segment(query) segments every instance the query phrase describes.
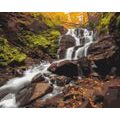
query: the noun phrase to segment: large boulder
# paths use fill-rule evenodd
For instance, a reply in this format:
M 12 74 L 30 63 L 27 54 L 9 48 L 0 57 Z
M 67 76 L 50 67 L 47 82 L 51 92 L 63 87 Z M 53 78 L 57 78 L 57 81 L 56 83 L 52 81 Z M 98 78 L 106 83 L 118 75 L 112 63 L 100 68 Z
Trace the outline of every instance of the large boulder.
M 28 104 L 31 97 L 33 93 L 34 87 L 31 85 L 28 86 L 20 90 L 16 95 L 16 102 L 18 103 L 18 107 L 24 107 L 24 105 Z
M 92 61 L 94 61 L 94 62 L 97 67 L 96 71 L 100 74 L 100 75 L 105 76 L 111 72 L 113 68 L 117 68 L 116 69 L 114 72 L 115 74 L 118 70 L 119 72 L 120 65 L 119 61 L 120 59 L 119 54 L 120 56 L 119 49 L 119 48 L 116 43 L 116 39 L 112 36 L 105 36 L 105 37 L 98 41 L 90 45 L 89 49 L 88 50 L 88 54 L 89 54 L 88 58 Z
M 84 29 L 80 28 L 76 28 L 75 31 L 75 35 L 78 37 L 83 37 L 84 35 Z
M 82 57 L 84 58 L 81 58 L 78 60 L 78 64 L 79 68 L 78 66 L 79 71 L 77 72 L 79 72 L 79 76 L 89 76 L 91 74 L 92 70 L 91 65 L 91 61 L 87 59 L 89 58 L 86 57 Z
M 41 97 L 46 94 L 52 92 L 53 88 L 52 86 L 47 83 L 37 83 L 35 86 L 34 91 L 33 89 L 33 93 L 30 99 L 30 101 L 32 101 L 36 99 Z
M 38 83 L 44 81 L 45 81 L 45 80 L 44 76 L 40 73 L 41 74 L 37 74 L 37 75 L 33 77 L 32 82 L 33 83 Z
M 30 104 L 37 99 L 40 98 L 48 93 L 52 92 L 53 88 L 52 86 L 47 83 L 39 83 L 35 84 L 32 84 L 29 86 L 19 91 L 16 96 L 17 103 L 19 103 L 19 107 L 23 107 L 29 105 Z
M 51 65 L 48 69 L 49 71 L 55 74 L 59 75 L 63 75 L 69 77 L 79 76 L 78 75 L 78 68 L 77 63 L 74 62 L 69 60 L 62 60 L 64 61 L 56 62 L 52 63 Z
M 75 46 L 75 41 L 74 37 L 73 37 L 69 35 L 65 35 L 61 37 L 59 47 L 58 54 L 60 59 L 64 58 L 65 56 L 66 49 L 70 47 Z

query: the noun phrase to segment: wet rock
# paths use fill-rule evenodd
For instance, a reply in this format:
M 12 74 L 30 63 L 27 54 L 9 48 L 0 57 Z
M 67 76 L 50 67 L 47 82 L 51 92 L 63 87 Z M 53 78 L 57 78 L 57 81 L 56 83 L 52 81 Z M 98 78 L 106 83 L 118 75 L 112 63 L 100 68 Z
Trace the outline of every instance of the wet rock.
M 65 35 L 63 36 L 62 37 L 60 42 L 60 46 L 64 46 L 65 48 L 69 48 L 70 47 L 75 46 L 75 41 L 74 37 L 73 37 L 69 35 Z
M 33 76 L 32 83 L 36 83 L 41 82 L 45 80 L 44 76 L 40 74 L 37 74 L 34 78 Z
M 53 88 L 52 86 L 51 86 L 47 83 L 37 83 L 35 86 L 33 93 L 30 99 L 30 101 L 32 101 L 36 99 L 41 97 L 46 94 L 52 92 Z
M 75 31 L 76 36 L 79 37 L 83 37 L 84 35 L 84 29 L 78 28 L 76 28 Z
M 58 53 L 60 59 L 64 58 L 65 57 L 66 49 L 70 47 L 75 46 L 75 40 L 72 36 L 68 35 L 64 35 L 61 39 L 60 41 Z
M 30 85 L 31 86 L 29 86 L 25 88 L 24 88 L 17 93 L 16 96 L 16 101 L 19 105 L 19 107 L 24 107 L 24 104 L 25 106 L 28 102 L 29 104 L 29 101 L 33 92 L 34 88 L 34 87 Z
M 89 100 L 85 97 L 80 94 L 80 91 L 72 91 L 72 89 L 68 90 L 67 90 L 66 94 L 65 92 L 55 96 L 51 98 L 49 98 L 44 101 L 43 101 L 39 99 L 38 99 L 30 106 L 28 107 L 33 107 L 42 108 L 40 107 L 45 108 L 72 108 L 77 107 L 75 108 L 79 107 L 80 108 L 91 107 Z
M 20 103 L 19 107 L 33 107 L 33 103 L 36 103 L 36 101 L 39 97 L 40 98 L 46 94 L 52 92 L 53 88 L 52 86 L 47 83 L 34 83 L 36 84 L 32 84 L 18 92 L 17 97 L 17 102 Z
M 48 69 L 49 71 L 55 74 L 60 75 L 65 75 L 63 76 L 71 77 L 78 76 L 78 67 L 76 63 L 68 60 L 64 60 L 64 61 L 53 63 L 51 65 Z
M 83 47 L 85 44 L 86 38 L 85 37 L 81 37 L 80 39 L 80 43 Z
M 55 75 L 50 78 L 51 82 L 57 85 L 58 86 L 64 86 L 69 83 L 70 83 L 70 82 L 72 79 L 68 77 L 64 76 L 59 76 Z
M 62 94 L 60 95 L 58 95 L 52 98 L 46 100 L 41 106 L 43 108 L 49 108 L 47 107 L 52 108 L 56 108 L 60 106 L 58 106 L 59 104 L 62 100 Z
M 80 71 L 78 71 L 80 76 L 89 76 L 92 71 L 91 65 L 91 61 L 89 60 L 85 57 L 82 58 L 78 60 L 78 63 L 79 67 L 78 65 L 79 70 Z

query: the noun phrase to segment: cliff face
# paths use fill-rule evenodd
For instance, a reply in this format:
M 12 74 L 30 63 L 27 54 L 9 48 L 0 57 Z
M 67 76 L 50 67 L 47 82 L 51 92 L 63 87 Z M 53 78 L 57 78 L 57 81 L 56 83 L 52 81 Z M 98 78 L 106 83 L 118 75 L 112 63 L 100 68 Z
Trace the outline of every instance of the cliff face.
M 95 62 L 98 68 L 97 71 L 98 73 L 106 76 L 107 75 L 113 74 L 120 75 L 119 73 L 120 67 L 119 60 L 120 62 L 120 34 L 119 36 L 120 30 L 119 31 L 120 26 L 120 13 L 104 13 L 101 18 L 97 27 L 99 33 L 99 37 L 95 40 L 97 40 L 97 42 L 92 44 L 89 48 L 89 56 L 88 56 L 91 60 Z M 99 28 L 101 29 L 98 29 Z

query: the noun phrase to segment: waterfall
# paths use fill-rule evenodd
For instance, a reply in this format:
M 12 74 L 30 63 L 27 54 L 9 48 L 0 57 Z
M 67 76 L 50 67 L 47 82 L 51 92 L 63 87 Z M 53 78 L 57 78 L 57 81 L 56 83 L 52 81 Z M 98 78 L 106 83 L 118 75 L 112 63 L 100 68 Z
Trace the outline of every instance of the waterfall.
M 87 51 L 90 45 L 93 41 L 93 31 L 89 31 L 86 29 L 79 28 L 75 29 L 68 29 L 68 33 L 67 31 L 66 35 L 72 35 L 70 36 L 74 37 L 76 45 L 75 43 L 75 46 L 69 48 L 66 50 L 66 52 L 65 59 L 73 60 L 71 59 L 77 60 L 77 59 L 82 57 L 87 56 Z M 75 47 L 77 47 L 78 45 L 78 48 L 75 52 L 75 54 L 73 58 L 72 57 L 74 50 Z M 81 44 L 82 42 L 83 44 L 84 45 Z
M 16 101 L 16 96 L 19 91 L 26 87 L 27 87 L 27 85 L 31 84 L 31 83 L 33 79 L 37 74 L 41 74 L 50 85 L 51 83 L 51 82 L 49 78 L 51 74 L 48 70 L 47 72 L 48 67 L 51 65 L 49 62 L 43 62 L 38 65 L 31 67 L 27 70 L 25 71 L 23 76 L 22 77 L 18 77 L 11 79 L 4 85 L 0 87 L 0 95 L 2 95 L 6 94 L 0 101 L 0 107 L 19 107 L 20 103 Z M 71 35 L 75 40 L 75 46 L 71 47 L 66 50 L 66 55 L 64 59 L 56 61 L 54 62 L 60 62 L 67 59 L 70 60 L 74 59 L 75 60 L 84 56 L 87 56 L 87 51 L 90 45 L 93 41 L 93 32 L 86 29 L 81 29 L 81 28 L 79 29 L 68 29 L 68 33 L 67 31 L 66 35 Z M 46 99 L 52 97 L 56 95 L 62 91 L 62 87 L 59 87 L 55 84 L 53 84 L 53 92 L 48 94 L 42 97 L 44 98 L 41 99 Z M 59 40 L 59 44 L 60 44 L 61 38 L 60 36 Z M 83 37 L 85 41 L 79 42 L 81 41 L 79 40 L 84 40 L 82 39 Z M 75 51 L 74 51 L 77 46 L 79 48 Z M 73 53 L 75 52 L 75 54 L 73 57 Z M 82 42 L 85 44 L 81 45 Z
M 17 105 L 16 100 L 15 94 L 12 94 L 10 93 L 4 97 L 1 101 L 0 103 L 0 107 L 5 107 L 10 108 L 10 107 L 14 108 L 18 107 L 18 103 Z
M 23 77 L 20 77 L 14 78 L 8 81 L 4 86 L 0 87 L 0 92 L 2 90 L 6 90 L 6 89 L 12 92 L 13 93 L 18 91 L 29 84 L 32 80 L 33 77 L 38 74 L 41 73 L 41 74 L 49 72 L 47 70 L 47 69 L 50 65 L 50 63 L 43 63 L 45 62 L 42 63 L 39 65 L 33 68 L 31 68 L 24 72 L 24 73 Z
M 84 56 L 87 56 L 87 51 L 90 45 L 93 41 L 93 37 L 91 36 L 87 36 L 87 37 L 89 40 L 89 42 L 85 44 L 85 52 Z
M 34 76 L 35 76 L 40 73 L 40 74 L 44 76 L 45 73 L 50 73 L 47 70 L 47 69 L 50 65 L 50 63 L 48 62 L 44 62 L 42 63 L 32 68 L 32 67 L 25 71 L 23 77 L 19 77 L 11 79 L 4 85 L 1 87 L 0 88 L 0 94 L 7 92 L 8 93 L 4 98 L 0 100 L 0 106 L 3 107 L 18 107 L 18 103 L 16 103 L 15 98 L 16 93 L 25 87 L 30 84 Z
M 67 49 L 65 57 L 66 59 L 71 60 L 72 59 L 72 55 L 74 50 L 74 47 L 71 47 Z
M 78 60 L 76 59 L 80 58 L 84 56 L 84 47 L 80 47 L 75 53 L 74 60 Z
M 66 35 L 72 35 L 70 36 L 74 37 L 76 46 L 79 46 L 80 44 L 80 40 L 75 34 L 75 29 L 68 29 L 68 33 L 67 31 Z

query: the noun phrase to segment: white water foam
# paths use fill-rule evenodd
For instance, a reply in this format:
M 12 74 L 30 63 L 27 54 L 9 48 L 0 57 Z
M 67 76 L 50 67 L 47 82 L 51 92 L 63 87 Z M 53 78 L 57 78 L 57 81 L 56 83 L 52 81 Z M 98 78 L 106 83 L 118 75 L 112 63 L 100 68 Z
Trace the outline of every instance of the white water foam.
M 1 87 L 0 88 L 0 92 L 9 91 L 9 94 L 3 98 L 0 102 L 0 106 L 5 107 L 12 107 L 17 106 L 17 103 L 15 101 L 16 97 L 15 99 L 15 94 L 20 90 L 29 84 L 30 84 L 34 76 L 40 73 L 43 74 L 48 73 L 47 69 L 50 65 L 50 63 L 44 62 L 39 65 L 33 68 L 31 68 L 24 72 L 24 73 L 23 77 L 19 77 L 11 79 L 4 85 Z
M 68 33 L 67 31 L 66 35 L 72 35 L 70 36 L 74 37 L 76 45 L 67 49 L 66 52 L 65 59 L 72 60 L 72 59 L 77 60 L 77 59 L 82 57 L 87 56 L 87 52 L 90 45 L 93 41 L 93 31 L 89 31 L 86 29 L 77 29 L 77 34 L 76 36 L 75 31 L 76 29 L 68 29 Z M 83 40 L 83 37 L 85 41 L 83 42 L 85 42 L 83 46 L 80 46 L 80 41 L 81 37 Z M 73 58 L 72 57 L 74 50 L 74 49 L 77 45 L 78 47 L 78 48 L 75 52 L 75 54 Z M 83 34 L 82 36 L 80 30 L 84 31 Z
M 71 60 L 72 59 L 72 55 L 74 50 L 74 47 L 69 47 L 71 48 L 68 48 L 66 52 L 65 59 Z

